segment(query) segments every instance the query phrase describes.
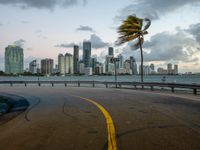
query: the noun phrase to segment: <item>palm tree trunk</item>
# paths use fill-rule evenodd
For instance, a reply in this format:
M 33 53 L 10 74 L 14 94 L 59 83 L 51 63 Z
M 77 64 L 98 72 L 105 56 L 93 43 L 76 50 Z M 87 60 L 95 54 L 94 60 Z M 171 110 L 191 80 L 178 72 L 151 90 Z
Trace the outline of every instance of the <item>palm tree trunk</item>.
M 143 53 L 142 44 L 141 37 L 139 37 L 139 43 L 141 55 L 141 69 L 140 67 L 141 73 L 141 82 L 143 82 Z

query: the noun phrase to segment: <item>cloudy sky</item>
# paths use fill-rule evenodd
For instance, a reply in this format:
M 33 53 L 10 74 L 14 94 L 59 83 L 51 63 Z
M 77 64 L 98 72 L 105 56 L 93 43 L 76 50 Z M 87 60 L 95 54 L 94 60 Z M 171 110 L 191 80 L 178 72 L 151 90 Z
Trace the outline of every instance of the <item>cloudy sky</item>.
M 146 65 L 153 63 L 158 67 L 166 67 L 166 63 L 172 63 L 179 64 L 180 72 L 200 72 L 200 0 L 115 0 L 33 0 L 0 0 L 0 70 L 4 70 L 4 53 L 6 45 L 14 44 L 22 46 L 24 48 L 25 60 L 26 64 L 33 59 L 52 58 L 56 61 L 59 53 L 72 53 L 72 47 L 75 43 L 81 46 L 82 40 L 91 40 L 93 49 L 92 50 L 92 55 L 97 55 L 99 60 L 102 61 L 107 53 L 107 47 L 110 46 L 115 46 L 115 54 L 117 55 L 121 53 L 127 58 L 133 55 L 139 63 L 140 59 L 139 50 L 133 50 L 130 43 L 117 47 L 114 44 L 118 36 L 116 29 L 127 15 L 134 14 L 142 18 L 147 17 L 152 20 L 152 24 L 149 30 L 149 35 L 146 36 L 144 46 L 144 57 Z

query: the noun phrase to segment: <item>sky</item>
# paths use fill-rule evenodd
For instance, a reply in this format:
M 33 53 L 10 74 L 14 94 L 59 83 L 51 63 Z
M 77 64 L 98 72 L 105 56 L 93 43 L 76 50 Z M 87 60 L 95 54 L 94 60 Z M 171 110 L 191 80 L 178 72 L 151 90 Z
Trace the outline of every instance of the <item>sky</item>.
M 130 42 L 121 46 L 116 46 L 115 43 L 118 37 L 117 28 L 128 15 L 135 14 L 139 17 L 151 19 L 152 23 L 148 30 L 149 34 L 145 36 L 144 49 L 144 64 L 147 65 L 154 63 L 156 68 L 161 67 L 165 68 L 168 63 L 178 64 L 181 73 L 188 72 L 200 72 L 200 0 L 114 0 L 42 0 L 0 0 L 0 70 L 4 70 L 4 57 L 5 47 L 13 44 L 18 45 L 24 48 L 25 66 L 34 59 L 53 58 L 57 62 L 58 53 L 73 53 L 73 44 L 82 45 L 83 40 L 90 40 L 92 43 L 92 55 L 96 55 L 99 61 L 103 62 L 108 52 L 108 47 L 112 45 L 115 49 L 115 56 L 121 53 L 126 58 L 134 55 L 139 65 L 140 61 L 140 51 L 132 49 Z M 80 53 L 82 56 L 82 49 Z

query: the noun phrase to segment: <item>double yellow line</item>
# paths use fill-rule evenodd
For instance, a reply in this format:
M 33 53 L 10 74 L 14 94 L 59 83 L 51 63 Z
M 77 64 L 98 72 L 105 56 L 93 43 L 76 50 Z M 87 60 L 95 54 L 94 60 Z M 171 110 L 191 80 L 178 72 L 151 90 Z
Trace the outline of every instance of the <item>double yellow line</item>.
M 116 133 L 113 121 L 110 115 L 103 106 L 94 101 L 93 100 L 82 97 L 77 96 L 73 96 L 73 97 L 77 97 L 87 101 L 95 105 L 102 113 L 103 114 L 106 121 L 107 126 L 108 138 L 108 150 L 117 150 L 117 146 Z

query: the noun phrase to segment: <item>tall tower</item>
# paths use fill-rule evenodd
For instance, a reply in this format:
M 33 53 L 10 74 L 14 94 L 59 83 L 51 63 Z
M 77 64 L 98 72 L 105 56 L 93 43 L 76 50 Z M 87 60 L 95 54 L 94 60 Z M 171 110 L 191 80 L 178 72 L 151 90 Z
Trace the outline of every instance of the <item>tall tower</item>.
M 132 71 L 133 76 L 134 75 L 137 75 L 138 74 L 137 70 L 137 66 L 136 61 L 134 57 L 130 57 L 130 67 Z
M 74 69 L 74 74 L 79 74 L 79 46 L 75 45 L 74 45 L 74 53 L 73 62 L 74 68 L 73 71 Z
M 74 70 L 73 63 L 73 56 L 71 54 L 67 53 L 65 55 L 65 74 L 73 74 L 74 72 L 74 71 L 73 68 Z
M 117 69 L 122 69 L 123 67 L 124 59 L 122 55 L 120 54 L 117 56 L 119 60 L 117 63 L 116 61 L 117 65 Z
M 109 47 L 108 50 L 108 55 L 110 56 L 114 56 L 114 48 L 113 47 Z
M 174 72 L 177 76 L 178 72 L 178 65 L 174 65 Z
M 14 74 L 23 73 L 24 65 L 24 58 L 23 49 L 21 47 L 13 45 L 9 45 L 9 46 L 5 48 L 5 73 L 10 74 L 10 73 Z
M 167 70 L 169 75 L 173 74 L 172 73 L 172 64 L 170 63 L 168 64 L 167 65 Z
M 83 60 L 85 67 L 86 68 L 91 67 L 91 42 L 89 41 L 84 41 L 83 44 Z
M 59 54 L 58 57 L 58 68 L 60 75 L 65 75 L 65 56 L 63 54 Z
M 60 54 L 58 56 L 58 69 L 60 73 L 60 75 L 73 74 L 74 72 L 74 67 L 73 63 L 74 64 L 73 60 L 74 60 L 72 55 L 68 53 L 64 54 L 66 55 Z
M 38 73 L 39 65 L 37 62 L 37 60 L 34 60 L 30 62 L 29 65 L 29 73 L 30 71 L 33 75 L 34 74 Z
M 46 58 L 46 59 L 41 60 L 41 73 L 44 74 L 49 75 L 53 73 L 53 59 Z

